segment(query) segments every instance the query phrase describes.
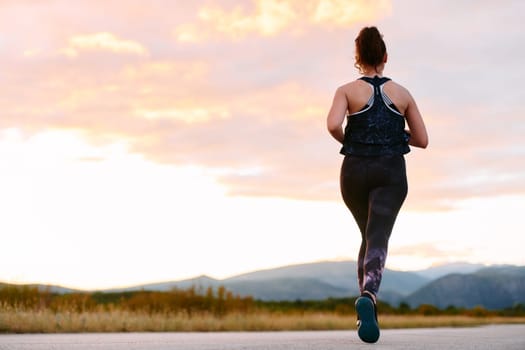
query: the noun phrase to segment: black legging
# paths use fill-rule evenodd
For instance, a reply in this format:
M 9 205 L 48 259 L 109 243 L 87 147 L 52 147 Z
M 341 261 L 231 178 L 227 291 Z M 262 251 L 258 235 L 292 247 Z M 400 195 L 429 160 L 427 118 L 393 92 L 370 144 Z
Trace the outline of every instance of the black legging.
M 362 240 L 358 258 L 358 280 L 361 293 L 367 291 L 377 296 L 386 260 L 389 238 L 398 213 L 407 195 L 407 183 L 405 161 L 403 155 L 371 157 L 361 157 L 347 155 L 344 159 L 341 170 L 340 183 L 343 200 L 355 218 L 361 232 Z

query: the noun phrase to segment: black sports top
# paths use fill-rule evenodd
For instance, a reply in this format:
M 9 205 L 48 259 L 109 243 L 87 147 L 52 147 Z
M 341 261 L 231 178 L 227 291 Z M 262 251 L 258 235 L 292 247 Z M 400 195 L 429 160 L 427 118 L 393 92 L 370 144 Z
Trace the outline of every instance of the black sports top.
M 368 156 L 401 155 L 411 151 L 408 145 L 409 135 L 405 130 L 405 119 L 390 99 L 383 91 L 383 84 L 390 80 L 389 78 L 376 76 L 374 78 L 364 77 L 359 78 L 372 85 L 374 92 L 365 106 L 359 111 L 347 116 L 347 123 L 345 130 L 343 146 L 340 153 L 345 155 Z

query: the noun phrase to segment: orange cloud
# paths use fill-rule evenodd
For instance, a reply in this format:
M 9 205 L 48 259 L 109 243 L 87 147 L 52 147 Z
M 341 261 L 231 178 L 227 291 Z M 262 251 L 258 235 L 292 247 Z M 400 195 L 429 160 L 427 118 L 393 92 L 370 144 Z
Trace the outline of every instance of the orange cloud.
M 343 27 L 350 25 L 348 24 L 361 23 L 367 21 L 372 21 L 378 18 L 378 14 L 380 13 L 384 16 L 389 15 L 392 10 L 392 6 L 390 0 L 367 1 L 328 0 L 320 0 L 316 2 L 315 10 L 311 16 L 311 19 L 315 22 L 327 25 Z
M 301 2 L 290 0 L 254 0 L 252 11 L 248 11 L 240 4 L 229 11 L 217 6 L 205 6 L 200 9 L 198 15 L 199 23 L 187 23 L 179 25 L 175 30 L 175 37 L 182 42 L 196 42 L 204 40 L 217 34 L 234 39 L 243 38 L 253 33 L 263 36 L 273 36 L 283 32 L 301 33 L 307 25 L 319 25 L 331 27 L 344 27 L 373 20 L 389 14 L 391 10 L 390 0 L 381 0 L 372 2 L 363 0 L 306 0 Z
M 221 118 L 228 118 L 230 115 L 227 109 L 219 107 L 213 107 L 209 108 L 195 106 L 191 107 L 180 106 L 167 109 L 160 109 L 156 108 L 150 109 L 138 109 L 134 111 L 135 115 L 149 119 L 156 119 L 179 120 L 188 123 L 204 123 L 212 119 Z
M 218 31 L 233 36 L 244 35 L 242 33 L 257 32 L 263 35 L 273 35 L 279 32 L 286 27 L 297 18 L 297 14 L 293 10 L 291 3 L 284 1 L 269 0 L 265 1 L 260 1 L 256 2 L 256 7 L 255 14 L 250 15 L 244 14 L 241 7 L 235 8 L 231 13 L 218 8 L 205 7 L 199 11 L 199 19 L 212 25 Z

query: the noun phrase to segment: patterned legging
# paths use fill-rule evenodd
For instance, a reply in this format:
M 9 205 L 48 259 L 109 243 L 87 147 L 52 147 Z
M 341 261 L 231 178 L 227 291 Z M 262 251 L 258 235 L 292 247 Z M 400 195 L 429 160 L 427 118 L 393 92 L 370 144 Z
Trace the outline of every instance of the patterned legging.
M 343 200 L 355 219 L 362 235 L 362 240 L 358 258 L 358 282 L 361 293 L 367 291 L 377 296 L 384 269 L 388 246 L 388 241 L 398 213 L 407 195 L 407 183 L 405 161 L 403 155 L 393 156 L 367 157 L 350 156 L 346 155 L 341 170 L 340 183 Z

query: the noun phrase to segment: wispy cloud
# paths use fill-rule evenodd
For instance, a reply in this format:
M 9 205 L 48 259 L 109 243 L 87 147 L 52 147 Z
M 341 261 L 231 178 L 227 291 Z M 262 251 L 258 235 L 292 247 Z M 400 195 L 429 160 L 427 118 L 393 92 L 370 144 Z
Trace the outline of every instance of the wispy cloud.
M 69 39 L 68 46 L 60 50 L 60 52 L 69 57 L 76 57 L 82 51 L 107 51 L 115 53 L 129 54 L 144 55 L 148 55 L 148 50 L 141 44 L 135 41 L 118 38 L 115 34 L 106 32 L 99 32 L 94 34 L 76 35 L 70 38 Z

